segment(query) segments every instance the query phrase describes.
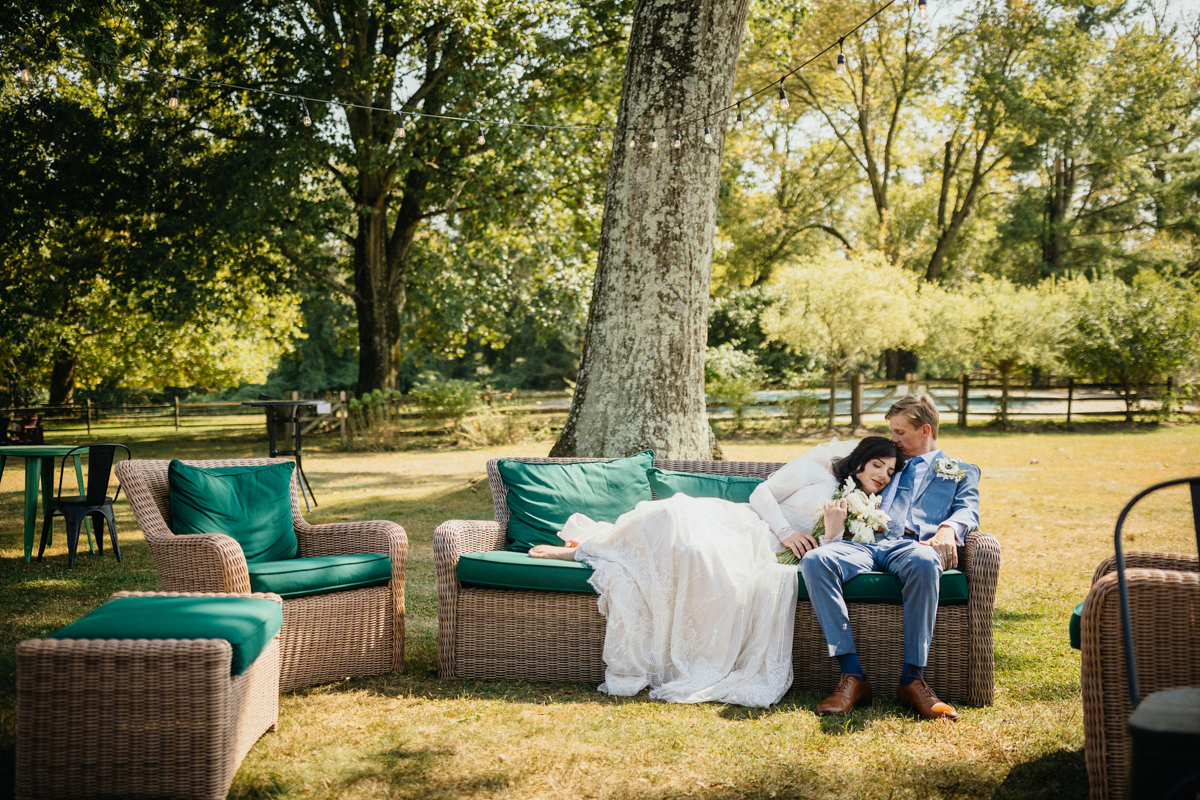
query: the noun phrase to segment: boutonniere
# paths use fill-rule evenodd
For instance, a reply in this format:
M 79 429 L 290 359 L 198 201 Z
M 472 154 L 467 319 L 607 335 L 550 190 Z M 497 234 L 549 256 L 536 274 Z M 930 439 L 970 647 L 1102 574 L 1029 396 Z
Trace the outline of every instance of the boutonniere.
M 943 479 L 952 480 L 956 483 L 960 481 L 966 476 L 966 472 L 960 465 L 960 459 L 942 458 L 935 461 L 935 474 Z

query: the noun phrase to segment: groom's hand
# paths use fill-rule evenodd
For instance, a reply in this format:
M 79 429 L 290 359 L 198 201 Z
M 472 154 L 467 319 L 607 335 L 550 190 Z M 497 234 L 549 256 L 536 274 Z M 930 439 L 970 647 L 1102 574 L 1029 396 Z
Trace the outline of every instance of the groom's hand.
M 803 558 L 807 552 L 816 548 L 817 544 L 816 540 L 809 534 L 799 532 L 795 532 L 780 541 L 781 543 L 789 549 L 799 558 Z
M 942 564 L 944 569 L 956 568 L 957 564 L 957 544 L 954 529 L 947 525 L 941 525 L 934 536 L 928 540 L 921 542 L 934 548 L 941 558 Z

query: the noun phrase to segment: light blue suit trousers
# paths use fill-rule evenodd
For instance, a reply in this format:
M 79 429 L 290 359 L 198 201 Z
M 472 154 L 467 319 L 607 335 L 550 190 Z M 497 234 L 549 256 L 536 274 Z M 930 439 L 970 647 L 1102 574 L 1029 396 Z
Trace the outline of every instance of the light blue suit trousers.
M 839 656 L 856 652 L 842 587 L 844 583 L 867 571 L 882 571 L 897 575 L 902 582 L 904 650 L 904 662 L 922 667 L 926 665 L 938 604 L 941 577 L 943 569 L 940 557 L 933 547 L 919 543 L 913 538 L 882 539 L 874 544 L 859 544 L 847 541 L 840 541 L 821 546 L 805 554 L 799 565 L 813 607 L 827 642 L 830 656 Z

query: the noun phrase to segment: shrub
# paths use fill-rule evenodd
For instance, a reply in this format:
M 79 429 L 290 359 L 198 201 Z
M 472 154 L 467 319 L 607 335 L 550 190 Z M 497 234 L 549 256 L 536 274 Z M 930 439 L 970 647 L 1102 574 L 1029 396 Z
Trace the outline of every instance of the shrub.
M 707 350 L 705 366 L 705 391 L 715 401 L 730 407 L 735 416 L 734 429 L 739 430 L 743 427 L 745 407 L 751 403 L 755 393 L 761 389 L 766 377 L 765 372 L 752 356 L 737 349 L 730 342 Z
M 464 419 L 479 402 L 479 392 L 476 386 L 466 381 L 458 380 L 445 380 L 435 375 L 427 375 L 420 384 L 413 388 L 412 395 L 427 418 L 448 421 L 454 429 L 460 428 Z

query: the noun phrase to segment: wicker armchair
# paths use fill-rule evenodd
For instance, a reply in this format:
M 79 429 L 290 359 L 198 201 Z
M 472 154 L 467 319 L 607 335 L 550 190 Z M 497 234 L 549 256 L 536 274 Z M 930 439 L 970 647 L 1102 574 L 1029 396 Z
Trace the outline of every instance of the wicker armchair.
M 281 635 L 281 691 L 326 683 L 349 676 L 377 674 L 401 670 L 404 658 L 404 584 L 408 542 L 403 527 L 387 520 L 309 525 L 299 509 L 296 479 L 293 473 L 291 492 L 292 514 L 301 557 L 370 553 L 389 553 L 393 575 L 388 584 L 283 600 L 284 623 Z M 167 460 L 129 460 L 117 465 L 117 474 L 149 546 L 164 591 L 251 593 L 248 569 L 242 549 L 233 538 L 219 534 L 175 535 L 171 529 Z M 279 463 L 271 459 L 184 461 L 201 468 Z
M 1098 566 L 1084 606 L 1081 628 L 1082 660 L 1081 676 L 1085 735 L 1085 756 L 1092 800 L 1125 800 L 1130 754 L 1127 726 L 1132 709 L 1128 688 L 1115 557 L 1109 557 Z M 1167 688 L 1200 685 L 1200 627 L 1200 560 L 1194 555 L 1134 551 L 1125 554 L 1127 582 L 1131 607 L 1140 698 Z
M 443 679 L 508 679 L 599 683 L 604 680 L 603 648 L 605 621 L 599 613 L 596 595 L 482 588 L 458 583 L 456 569 L 461 554 L 504 549 L 509 510 L 505 502 L 506 492 L 494 459 L 486 464 L 495 508 L 495 521 L 449 521 L 438 527 L 433 540 L 438 592 L 438 672 Z M 993 609 L 1000 559 L 1000 545 L 992 535 L 972 532 L 958 556 L 969 582 L 969 603 L 939 607 L 926 676 L 938 695 L 949 702 L 990 706 L 994 698 Z M 848 607 L 861 658 L 876 675 L 899 675 L 903 660 L 902 606 L 855 602 Z M 794 687 L 819 692 L 830 692 L 838 680 L 838 664 L 831 658 L 810 603 L 804 599 L 797 604 L 793 651 Z M 784 465 L 777 463 L 655 460 L 656 468 L 765 478 Z M 524 458 L 527 463 L 585 459 Z

